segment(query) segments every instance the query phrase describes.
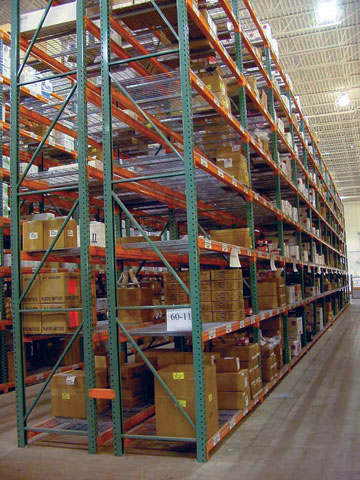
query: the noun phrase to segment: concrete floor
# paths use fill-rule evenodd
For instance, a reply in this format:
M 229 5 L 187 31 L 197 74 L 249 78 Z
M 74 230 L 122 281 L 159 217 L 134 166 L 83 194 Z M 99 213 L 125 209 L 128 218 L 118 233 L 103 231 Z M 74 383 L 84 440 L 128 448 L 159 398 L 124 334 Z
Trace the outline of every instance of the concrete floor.
M 273 392 L 214 453 L 207 464 L 197 464 L 195 460 L 189 458 L 129 455 L 122 458 L 116 458 L 108 453 L 89 455 L 83 449 L 47 447 L 32 445 L 25 449 L 16 449 L 14 393 L 0 396 L 0 479 L 77 479 L 147 479 L 170 480 L 180 479 L 235 480 L 248 479 L 275 480 L 360 479 L 360 377 L 356 374 L 360 366 L 360 301 L 354 301 L 352 305 L 338 320 Z M 39 419 L 47 416 L 49 399 L 45 397 L 36 412 Z M 35 386 L 27 389 L 29 397 L 33 397 L 39 387 Z

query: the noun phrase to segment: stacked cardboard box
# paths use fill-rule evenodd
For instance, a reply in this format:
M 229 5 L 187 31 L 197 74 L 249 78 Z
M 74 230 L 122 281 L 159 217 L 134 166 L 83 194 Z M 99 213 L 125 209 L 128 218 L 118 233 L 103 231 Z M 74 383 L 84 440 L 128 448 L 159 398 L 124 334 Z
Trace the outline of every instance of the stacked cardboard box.
M 50 383 L 51 389 L 51 408 L 53 416 L 57 416 L 71 418 L 86 419 L 86 404 L 87 392 L 85 378 L 85 372 L 82 370 L 72 370 L 67 372 L 56 374 L 52 378 Z M 96 357 L 95 358 L 95 366 L 96 388 L 107 388 L 108 385 L 107 378 L 106 357 Z M 103 399 L 96 399 L 97 413 L 103 412 L 108 407 L 108 401 Z
M 282 368 L 282 351 L 284 347 L 284 341 L 283 324 L 281 316 L 276 316 L 269 319 L 263 320 L 261 323 L 261 330 L 263 337 L 268 338 L 278 337 L 280 340 L 279 349 L 275 349 L 275 353 L 277 356 L 278 364 L 278 368 Z M 277 351 L 280 350 L 280 352 Z
M 58 232 L 64 222 L 65 217 L 59 217 L 44 219 L 43 218 L 46 214 L 34 215 L 34 220 L 23 222 L 23 250 L 26 252 L 48 249 Z M 77 225 L 75 220 L 70 219 L 67 224 L 64 230 L 58 239 L 54 247 L 56 249 L 70 248 L 77 247 Z
M 212 322 L 218 322 L 239 321 L 244 319 L 245 315 L 243 295 L 243 283 L 242 270 L 240 268 L 225 270 L 211 270 L 211 300 Z
M 231 104 L 228 96 L 227 87 L 226 83 L 223 78 L 223 73 L 220 68 L 217 68 L 211 72 L 207 71 L 204 73 L 199 73 L 199 77 L 209 90 L 214 94 L 221 104 L 227 111 L 231 112 Z
M 278 366 L 277 363 L 277 357 L 274 351 L 274 347 L 270 347 L 265 349 L 262 349 L 261 354 L 261 363 L 262 377 L 263 381 L 268 382 L 272 381 L 277 373 Z
M 76 273 L 57 272 L 55 273 L 44 273 L 37 276 L 29 291 L 22 302 L 26 309 L 59 309 L 59 311 L 39 312 L 31 312 L 23 314 L 23 323 L 24 333 L 31 334 L 39 334 L 43 333 L 50 334 L 60 334 L 72 332 L 81 324 L 81 311 L 61 311 L 62 309 L 77 308 L 81 307 L 81 293 L 80 274 Z M 24 274 L 22 277 L 22 292 L 26 288 L 32 276 L 31 274 Z M 96 324 L 96 312 L 94 311 L 93 320 Z
M 185 418 L 177 406 L 159 382 L 155 378 L 155 400 L 156 432 L 158 436 L 185 437 L 194 437 L 195 431 Z M 193 422 L 196 423 L 195 412 L 196 412 L 195 401 L 195 382 L 193 365 L 183 364 L 176 364 L 157 371 L 162 379 L 167 385 L 174 395 L 183 409 L 185 410 Z M 204 365 L 205 401 L 206 429 L 208 437 L 214 434 L 218 429 L 218 406 L 216 376 L 216 369 L 214 365 Z
M 121 307 L 148 306 L 153 305 L 154 297 L 154 292 L 152 286 L 139 286 L 135 285 L 129 286 L 125 285 L 117 289 L 118 306 Z M 154 319 L 154 309 L 131 309 L 129 310 L 118 310 L 118 317 L 120 322 L 126 324 L 140 324 L 150 322 Z
M 152 375 L 150 376 L 144 363 L 134 363 L 130 364 L 122 364 L 121 369 L 122 404 L 126 408 L 131 408 L 143 403 L 148 396 L 150 391 L 154 389 L 151 388 L 151 383 L 153 383 Z
M 280 307 L 286 304 L 285 278 L 277 275 L 272 272 L 267 272 L 259 275 L 258 280 L 258 306 L 260 310 L 266 309 L 270 309 Z
M 217 359 L 216 366 L 217 375 L 216 373 L 218 396 L 218 401 L 219 409 L 232 410 L 243 410 L 248 407 L 251 399 L 249 376 L 247 369 L 240 369 L 240 359 L 237 357 L 226 357 L 218 360 Z
M 288 337 L 290 352 L 292 357 L 299 355 L 301 350 L 301 336 L 303 332 L 303 321 L 302 317 L 288 316 Z
M 260 355 L 259 344 L 255 343 L 243 346 L 237 346 L 233 343 L 228 343 L 224 344 L 218 344 L 213 347 L 213 352 L 220 352 L 222 357 L 232 357 L 239 358 L 241 369 L 248 369 L 251 399 L 258 394 L 262 387 L 261 375 L 259 365 L 259 357 Z
M 234 229 L 210 230 L 210 235 L 211 239 L 222 242 L 251 249 L 252 247 L 250 232 L 250 228 L 238 228 Z
M 249 187 L 249 175 L 247 161 L 246 157 L 242 154 L 240 145 L 223 145 L 225 146 L 218 147 L 216 153 L 216 162 L 219 167 L 223 170 L 227 172 L 233 177 L 245 185 Z

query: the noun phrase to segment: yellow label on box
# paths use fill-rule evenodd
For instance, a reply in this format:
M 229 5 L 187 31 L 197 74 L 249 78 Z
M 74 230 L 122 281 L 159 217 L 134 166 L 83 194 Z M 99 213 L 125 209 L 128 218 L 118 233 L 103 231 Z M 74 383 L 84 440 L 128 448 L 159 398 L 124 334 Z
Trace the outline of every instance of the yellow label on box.
M 179 405 L 184 408 L 186 408 L 187 403 L 186 400 L 178 400 Z
M 68 393 L 62 393 L 62 399 L 67 400 L 71 399 L 70 398 L 70 394 Z
M 173 372 L 173 379 L 175 380 L 179 380 L 184 379 L 184 372 Z
M 208 399 L 209 399 L 209 403 L 213 400 L 213 396 L 212 393 L 210 393 Z

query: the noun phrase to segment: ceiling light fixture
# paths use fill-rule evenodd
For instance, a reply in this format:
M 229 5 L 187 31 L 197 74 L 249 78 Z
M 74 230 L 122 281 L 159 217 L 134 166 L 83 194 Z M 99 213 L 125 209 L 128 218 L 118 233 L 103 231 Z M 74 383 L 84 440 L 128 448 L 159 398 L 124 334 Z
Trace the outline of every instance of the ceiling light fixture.
M 337 98 L 336 99 L 336 105 L 340 107 L 344 107 L 348 106 L 350 102 L 350 98 L 348 93 L 346 92 L 342 92 L 344 93 L 339 94 Z
M 317 26 L 322 27 L 335 25 L 340 23 L 340 11 L 336 0 L 329 0 L 325 1 L 323 0 L 319 0 L 315 8 L 315 15 L 317 23 Z

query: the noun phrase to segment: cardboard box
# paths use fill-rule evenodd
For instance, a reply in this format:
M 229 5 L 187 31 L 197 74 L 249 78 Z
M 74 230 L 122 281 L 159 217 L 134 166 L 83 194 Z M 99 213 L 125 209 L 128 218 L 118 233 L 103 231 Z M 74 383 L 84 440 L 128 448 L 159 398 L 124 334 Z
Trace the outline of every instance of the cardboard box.
M 250 388 L 248 388 L 244 391 L 236 392 L 218 392 L 218 401 L 220 410 L 243 410 L 249 407 L 250 401 L 251 399 Z
M 259 378 L 261 378 L 261 374 L 259 364 L 258 362 L 257 365 L 248 369 L 249 375 L 249 377 L 250 383 Z
M 213 312 L 220 311 L 230 311 L 228 312 L 234 311 L 238 311 L 239 309 L 239 301 L 214 301 L 212 302 L 211 303 L 211 308 Z
M 221 357 L 216 359 L 215 366 L 216 364 L 216 371 L 218 375 L 218 373 L 227 372 L 236 372 L 240 370 L 240 359 L 237 357 Z
M 261 321 L 261 330 L 282 330 L 283 326 L 281 317 L 280 316 L 276 316 L 269 319 L 264 319 L 266 320 Z
M 70 219 L 67 224 L 64 230 L 58 239 L 53 249 L 73 248 L 77 247 L 77 224 L 74 219 Z M 44 249 L 48 249 L 63 224 L 66 217 L 55 217 L 57 218 L 46 220 L 44 223 Z
M 81 338 L 77 337 L 75 341 L 73 343 L 70 349 L 64 357 L 62 363 L 60 364 L 64 366 L 67 365 L 73 365 L 79 363 L 83 360 L 81 344 Z M 67 337 L 63 339 L 62 351 L 65 349 L 71 338 Z
M 162 369 L 172 365 L 178 364 L 182 364 L 193 365 L 193 352 L 168 352 L 162 353 L 160 348 L 157 360 L 158 369 Z M 211 352 L 204 352 L 203 355 L 204 361 L 204 365 L 213 365 L 221 358 L 219 352 L 218 354 Z
M 63 373 L 55 374 L 50 383 L 51 389 L 51 407 L 52 415 L 61 417 L 72 418 L 86 419 L 86 397 L 85 372 L 82 370 L 73 370 Z M 107 388 L 107 373 L 105 368 L 95 368 L 96 384 L 97 388 Z M 96 399 L 97 413 L 103 412 L 107 407 L 107 400 Z
M 227 89 L 226 84 L 221 75 L 221 72 L 219 68 L 218 68 L 211 72 L 199 73 L 199 77 L 206 86 L 208 89 L 212 91 L 212 93 L 216 93 L 218 92 L 224 95 L 228 94 L 227 93 Z
M 250 387 L 251 397 L 252 399 L 261 391 L 262 387 L 262 381 L 261 377 L 257 377 L 257 378 L 250 382 Z
M 59 310 L 55 312 L 51 311 L 42 313 L 42 333 L 47 334 L 61 334 L 70 333 L 77 329 L 80 324 L 82 320 L 82 311 L 63 311 L 63 312 Z M 45 309 L 64 308 L 71 308 L 72 306 L 66 303 L 62 304 L 41 304 L 41 308 Z M 93 320 L 96 321 L 96 318 Z
M 40 302 L 48 304 L 53 303 L 61 304 L 66 303 L 70 306 L 77 307 L 81 305 L 81 292 L 80 273 L 58 272 L 56 273 L 40 274 Z
M 158 381 L 155 378 L 155 404 L 156 426 L 156 433 L 161 436 L 184 437 L 191 437 L 195 435 L 195 431 L 186 420 L 176 405 Z M 188 365 L 181 364 L 167 367 L 158 371 L 160 375 L 181 405 L 188 414 L 194 423 L 196 422 L 195 415 L 195 385 L 193 369 L 193 365 Z M 205 399 L 205 403 L 207 434 L 208 438 L 217 431 L 219 426 L 218 421 L 218 405 L 216 379 L 216 370 L 214 365 L 204 365 Z
M 251 243 L 250 230 L 249 228 L 238 228 L 234 229 L 210 230 L 210 235 L 211 239 L 218 241 L 251 249 L 252 247 Z
M 231 392 L 242 391 L 246 390 L 249 386 L 249 381 L 248 370 L 244 369 L 236 372 L 227 372 L 217 373 L 216 377 L 217 379 L 217 385 L 218 391 L 227 392 Z
M 22 313 L 23 326 L 23 330 L 24 334 L 29 334 L 33 335 L 42 333 L 42 312 L 37 313 Z M 28 305 L 28 308 L 35 309 L 41 309 L 43 305 L 37 304 Z
M 226 269 L 215 270 L 211 270 L 211 279 L 212 281 L 225 280 L 241 280 L 243 279 L 242 270 L 239 268 L 233 268 L 235 269 L 224 270 Z
M 212 300 L 213 302 L 234 301 L 238 302 L 242 299 L 243 299 L 242 291 L 240 290 L 227 290 L 229 291 L 212 292 Z
M 273 353 L 270 357 L 262 358 L 261 364 L 262 376 L 263 381 L 267 382 L 272 381 L 277 372 L 277 366 L 276 355 Z
M 274 350 L 275 356 L 276 354 L 277 368 L 280 369 L 283 367 L 283 351 L 280 345 L 277 345 Z
M 264 310 L 276 308 L 280 307 L 277 296 L 259 296 L 258 299 L 258 306 L 259 310 Z
M 237 310 L 239 311 L 213 311 L 212 314 L 212 322 L 217 323 L 223 323 L 237 321 L 243 320 L 245 318 L 245 314 L 244 311 L 243 311 Z
M 23 223 L 23 251 L 28 252 L 35 251 L 44 249 L 44 222 L 41 220 L 36 220 Z
M 118 306 L 140 306 L 153 305 L 153 292 L 150 287 L 130 288 L 124 287 L 118 289 Z M 153 310 L 118 310 L 118 317 L 122 324 L 139 324 L 152 321 L 154 317 Z
M 25 308 L 31 308 L 31 305 L 40 304 L 40 279 L 38 275 L 34 281 L 31 287 L 25 297 L 22 303 Z M 21 288 L 23 293 L 33 275 L 31 274 L 21 274 Z
M 235 145 L 233 146 L 228 146 L 218 147 L 216 154 L 216 162 L 219 167 L 233 177 L 245 185 L 249 187 L 249 177 L 247 161 L 246 157 L 241 153 L 241 149 L 240 145 Z
M 240 291 L 242 297 L 243 285 L 243 281 L 241 280 L 212 280 L 211 283 L 211 291 L 212 293 L 219 292 L 235 291 Z

